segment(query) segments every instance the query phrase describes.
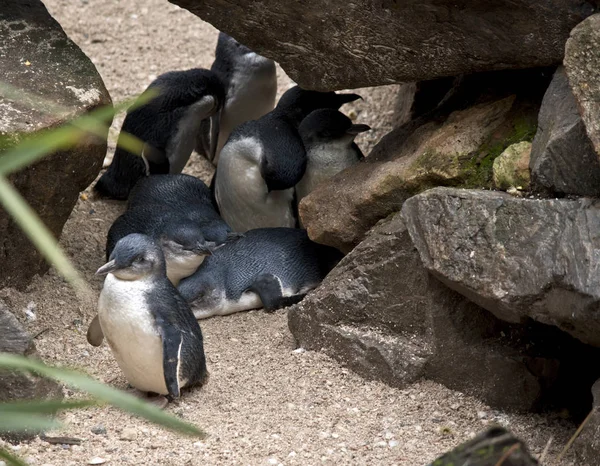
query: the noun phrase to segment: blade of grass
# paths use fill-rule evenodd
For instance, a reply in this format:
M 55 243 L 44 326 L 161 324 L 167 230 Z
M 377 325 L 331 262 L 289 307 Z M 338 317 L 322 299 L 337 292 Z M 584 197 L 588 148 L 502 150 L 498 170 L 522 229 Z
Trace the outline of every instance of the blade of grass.
M 0 432 L 21 432 L 30 430 L 33 431 L 42 431 L 56 428 L 60 425 L 58 421 L 48 416 L 32 414 L 33 413 L 3 412 L 0 421 Z
M 31 401 L 19 401 L 7 403 L 0 403 L 0 423 L 4 414 L 16 412 L 20 413 L 43 414 L 55 414 L 59 411 L 73 409 L 78 409 L 96 405 L 99 403 L 95 400 L 82 400 L 72 401 L 50 400 L 33 400 Z
M 89 287 L 68 259 L 49 230 L 34 211 L 21 196 L 3 175 L 0 175 L 0 202 L 6 211 L 10 214 L 25 233 L 34 245 L 42 254 L 57 270 L 77 291 L 90 294 Z
M 0 173 L 7 175 L 21 169 L 51 153 L 69 148 L 77 144 L 84 138 L 92 134 L 105 140 L 110 123 L 105 120 L 111 119 L 118 112 L 128 107 L 134 108 L 145 103 L 157 93 L 147 92 L 134 101 L 129 101 L 114 107 L 108 106 L 97 109 L 84 116 L 79 117 L 60 127 L 35 133 L 25 138 L 15 146 L 0 153 Z M 134 154 L 141 154 L 143 147 L 143 143 L 139 138 L 127 133 L 121 133 L 117 145 Z
M 0 449 L 0 459 L 4 460 L 7 464 L 9 466 L 29 466 L 29 465 L 19 458 L 13 455 L 6 450 L 1 448 Z
M 33 372 L 43 376 L 57 380 L 65 384 L 86 392 L 90 394 L 99 400 L 106 402 L 121 409 L 183 434 L 202 437 L 206 435 L 202 430 L 190 424 L 180 420 L 133 396 L 107 386 L 80 373 L 71 370 L 54 368 L 47 366 L 42 363 L 22 356 L 0 353 L 0 367 L 6 369 Z

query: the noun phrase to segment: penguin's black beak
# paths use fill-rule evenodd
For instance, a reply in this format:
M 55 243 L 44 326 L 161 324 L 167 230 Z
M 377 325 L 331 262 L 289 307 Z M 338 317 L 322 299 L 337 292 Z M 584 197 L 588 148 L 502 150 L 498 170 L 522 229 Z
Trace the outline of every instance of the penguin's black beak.
M 213 251 L 219 248 L 216 246 L 214 242 L 205 242 L 203 243 L 199 243 L 194 247 L 193 252 L 197 254 L 208 255 L 212 255 Z
M 114 271 L 118 269 L 118 266 L 116 265 L 116 261 L 113 259 L 101 267 L 96 271 L 96 275 L 105 275 Z
M 365 124 L 355 124 L 350 127 L 346 132 L 349 134 L 354 135 L 371 130 L 371 127 Z

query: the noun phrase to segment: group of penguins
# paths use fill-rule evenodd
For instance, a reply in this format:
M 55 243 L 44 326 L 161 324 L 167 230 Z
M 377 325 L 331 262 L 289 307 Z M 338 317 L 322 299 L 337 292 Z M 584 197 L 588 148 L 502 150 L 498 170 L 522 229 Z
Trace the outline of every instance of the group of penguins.
M 118 146 L 110 166 L 93 188 L 102 196 L 127 201 L 126 211 L 110 226 L 106 246 L 106 263 L 96 273 L 106 276 L 98 305 L 98 315 L 91 321 L 86 338 L 96 347 L 106 339 L 129 384 L 163 408 L 170 399 L 179 397 L 182 388 L 204 385 L 208 376 L 199 319 L 259 308 L 270 311 L 299 302 L 309 291 L 317 286 L 342 257 L 338 250 L 312 242 L 299 222 L 297 204 L 319 184 L 364 157 L 354 140 L 357 134 L 371 129 L 367 125 L 355 124 L 338 108 L 361 97 L 355 94 L 309 91 L 296 86 L 286 90 L 275 107 L 277 84 L 275 63 L 220 32 L 212 68 L 165 72 L 147 87 L 158 92 L 150 99 L 128 110 L 119 139 L 127 132 L 143 142 L 141 157 Z M 194 150 L 217 166 L 210 187 L 196 177 L 181 173 Z

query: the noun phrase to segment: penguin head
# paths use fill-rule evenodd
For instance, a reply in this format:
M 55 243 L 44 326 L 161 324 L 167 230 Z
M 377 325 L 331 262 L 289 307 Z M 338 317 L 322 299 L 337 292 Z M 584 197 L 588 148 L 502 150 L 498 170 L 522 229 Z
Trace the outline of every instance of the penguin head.
M 299 127 L 299 132 L 305 146 L 341 141 L 350 144 L 358 134 L 372 129 L 367 125 L 363 124 L 353 124 L 350 118 L 337 110 L 329 108 L 315 110 L 303 119 Z
M 173 110 L 190 105 L 206 96 L 212 96 L 214 100 L 215 104 L 213 112 L 220 110 L 224 105 L 226 92 L 224 83 L 217 73 L 206 69 L 195 68 L 190 70 L 168 72 L 160 76 L 154 81 L 150 85 L 148 89 L 152 89 L 159 94 L 151 101 L 153 105 L 158 106 L 162 112 Z
M 207 240 L 204 235 L 203 230 L 197 223 L 187 220 L 183 220 L 177 222 L 169 223 L 160 238 L 161 245 L 167 257 L 175 256 L 179 257 L 205 255 L 210 255 L 218 247 L 216 242 Z
M 134 233 L 127 236 L 118 241 L 111 254 L 108 262 L 97 270 L 96 275 L 105 275 L 111 273 L 118 278 L 122 280 L 137 280 L 154 275 L 166 275 L 166 269 L 164 256 L 160 247 L 153 239 L 146 235 Z
M 223 56 L 241 56 L 249 53 L 253 53 L 251 49 L 244 45 L 238 42 L 237 40 L 223 32 L 220 31 L 218 37 L 216 50 L 215 57 L 215 61 L 223 60 Z
M 309 114 L 316 109 L 324 108 L 339 109 L 343 104 L 351 102 L 361 98 L 359 94 L 338 94 L 332 91 L 328 92 L 323 92 L 307 90 L 303 89 L 298 86 L 294 86 L 286 91 L 281 97 L 274 111 L 278 114 L 286 116 L 298 124 Z

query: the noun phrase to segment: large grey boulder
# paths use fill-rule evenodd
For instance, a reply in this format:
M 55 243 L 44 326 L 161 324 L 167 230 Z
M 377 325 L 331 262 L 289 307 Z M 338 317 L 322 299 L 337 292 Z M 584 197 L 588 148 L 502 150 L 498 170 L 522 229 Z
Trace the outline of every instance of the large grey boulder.
M 600 196 L 600 160 L 586 132 L 586 128 L 579 112 L 576 100 L 571 89 L 564 67 L 561 66 L 555 73 L 551 83 L 543 99 L 538 121 L 538 130 L 533 141 L 530 158 L 530 166 L 533 190 L 547 194 L 569 194 L 595 196 Z
M 532 140 L 536 130 L 539 107 L 546 87 L 551 77 L 547 69 L 512 72 L 494 72 L 465 78 L 452 87 L 439 105 L 429 109 L 385 136 L 363 162 L 353 165 L 319 186 L 301 201 L 298 211 L 311 240 L 348 252 L 362 240 L 371 227 L 381 219 L 400 209 L 404 201 L 415 194 L 439 185 L 477 188 L 492 187 L 492 168 L 494 160 L 511 144 Z M 420 107 L 419 98 L 427 88 L 416 94 L 414 107 Z
M 598 5 L 597 0 L 582 2 L 578 0 L 531 0 L 465 1 L 458 3 L 448 0 L 356 2 L 307 0 L 302 2 L 271 0 L 212 0 L 169 0 L 197 15 L 256 51 L 277 61 L 300 86 L 318 90 L 334 90 L 422 80 L 482 71 L 534 67 L 561 63 L 564 52 L 564 45 L 572 28 L 593 12 Z
M 569 80 L 571 86 L 588 135 L 597 153 L 600 154 L 600 14 L 595 14 L 574 28 L 566 45 L 564 63 Z
M 56 127 L 99 106 L 112 104 L 109 95 L 94 65 L 68 37 L 39 0 L 4 0 L 0 6 L 0 81 L 26 93 L 12 98 L 3 97 L 0 91 L 0 152 L 16 144 L 28 135 Z M 77 200 L 80 191 L 84 190 L 99 173 L 106 150 L 106 136 L 102 138 L 89 136 L 81 139 L 74 148 L 55 152 L 50 156 L 10 176 L 10 180 L 37 212 L 54 235 L 58 237 Z M 0 287 L 9 286 L 23 289 L 33 276 L 47 270 L 48 265 L 5 211 L 0 208 L 0 254 L 2 261 L 0 272 Z M 35 95 L 63 108 L 57 113 L 47 105 L 28 98 L 28 95 Z
M 599 261 L 600 201 L 553 199 L 541 200 L 514 198 L 504 193 L 446 188 L 436 188 L 415 196 L 404 203 L 402 213 L 425 268 L 447 285 L 502 319 L 511 322 L 525 322 L 529 319 L 556 326 L 587 344 L 600 346 L 600 273 Z
M 298 346 L 325 352 L 364 377 L 380 380 L 393 386 L 403 387 L 423 378 L 434 380 L 452 388 L 480 398 L 492 406 L 514 410 L 527 410 L 535 408 L 543 395 L 543 388 L 551 386 L 561 365 L 560 358 L 539 349 L 529 329 L 505 323 L 445 286 L 426 272 L 399 213 L 377 225 L 361 243 L 329 274 L 320 287 L 288 312 L 289 326 Z M 553 344 L 558 345 L 561 338 L 553 338 Z

